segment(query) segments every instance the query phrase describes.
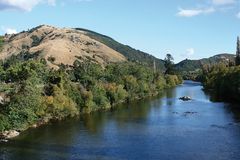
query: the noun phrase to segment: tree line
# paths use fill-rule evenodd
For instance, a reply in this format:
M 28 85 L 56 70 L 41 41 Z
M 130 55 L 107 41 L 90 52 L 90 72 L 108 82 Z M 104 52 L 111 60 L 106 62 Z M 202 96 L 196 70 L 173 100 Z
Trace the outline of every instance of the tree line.
M 12 129 L 23 130 L 34 124 L 36 124 L 54 119 L 60 119 L 85 113 L 89 113 L 93 111 L 108 109 L 119 103 L 127 102 L 132 100 L 146 97 L 156 95 L 164 89 L 175 86 L 182 83 L 181 77 L 171 74 L 169 69 L 165 74 L 155 71 L 151 68 L 135 62 L 129 62 L 113 63 L 103 67 L 98 64 L 87 61 L 81 62 L 76 60 L 72 66 L 59 65 L 59 69 L 51 69 L 47 64 L 45 59 L 37 59 L 31 56 L 26 55 L 24 56 L 14 56 L 4 61 L 0 61 L 0 93 L 4 94 L 5 99 L 5 103 L 0 105 L 0 131 Z
M 210 68 L 208 67 L 203 68 L 203 84 L 205 89 L 213 91 L 216 97 L 219 98 L 230 101 L 240 101 L 239 96 L 240 98 L 240 41 L 238 36 L 237 41 L 237 48 L 236 52 L 235 65 L 218 64 Z

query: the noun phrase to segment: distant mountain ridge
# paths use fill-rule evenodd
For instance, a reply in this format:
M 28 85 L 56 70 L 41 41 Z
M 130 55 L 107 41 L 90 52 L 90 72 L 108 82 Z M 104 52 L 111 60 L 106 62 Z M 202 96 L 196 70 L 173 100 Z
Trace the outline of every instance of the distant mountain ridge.
M 182 61 L 175 65 L 176 70 L 181 71 L 179 72 L 186 71 L 184 72 L 195 71 L 201 69 L 203 65 L 208 65 L 212 66 L 219 63 L 226 63 L 224 64 L 234 63 L 235 61 L 235 55 L 226 53 L 222 53 L 224 54 L 219 54 L 211 57 L 209 58 L 205 58 L 198 60 L 189 60 L 187 59 Z

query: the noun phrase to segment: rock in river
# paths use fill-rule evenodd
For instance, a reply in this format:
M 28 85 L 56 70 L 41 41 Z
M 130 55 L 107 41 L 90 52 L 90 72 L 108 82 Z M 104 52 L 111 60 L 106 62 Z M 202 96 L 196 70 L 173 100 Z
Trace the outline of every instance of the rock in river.
M 182 96 L 184 97 L 180 97 L 179 99 L 185 101 L 189 101 L 193 99 L 189 96 Z

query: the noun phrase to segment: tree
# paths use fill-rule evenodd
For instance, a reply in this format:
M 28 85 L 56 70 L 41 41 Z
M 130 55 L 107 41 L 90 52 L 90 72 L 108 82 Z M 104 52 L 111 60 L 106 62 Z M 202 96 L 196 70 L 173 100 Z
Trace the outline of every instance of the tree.
M 4 42 L 4 37 L 2 36 L 0 36 L 0 51 L 2 51 Z
M 237 41 L 237 45 L 236 58 L 236 66 L 240 65 L 240 41 L 238 36 Z
M 165 74 L 174 74 L 174 62 L 173 61 L 174 59 L 171 54 L 167 54 L 164 60 L 164 64 L 166 69 Z

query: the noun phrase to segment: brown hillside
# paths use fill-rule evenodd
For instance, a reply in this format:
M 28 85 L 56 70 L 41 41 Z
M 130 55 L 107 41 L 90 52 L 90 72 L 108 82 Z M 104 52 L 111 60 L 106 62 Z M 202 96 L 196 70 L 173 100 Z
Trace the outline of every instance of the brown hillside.
M 52 27 L 53 26 L 42 25 L 31 30 L 14 35 L 6 35 L 4 38 L 5 43 L 2 50 L 0 54 L 0 59 L 6 59 L 12 55 L 16 55 L 21 53 L 25 53 L 36 54 L 40 58 L 45 58 L 50 66 L 55 67 L 59 64 L 63 63 L 64 64 L 72 65 L 75 60 L 78 59 L 81 61 L 89 59 L 94 62 L 104 65 L 108 63 L 113 62 L 125 61 L 126 59 L 123 55 L 110 48 L 103 44 L 87 36 L 84 31 L 79 31 L 74 29 L 70 29 L 64 28 L 63 29 Z M 55 58 L 48 58 L 53 57 Z

